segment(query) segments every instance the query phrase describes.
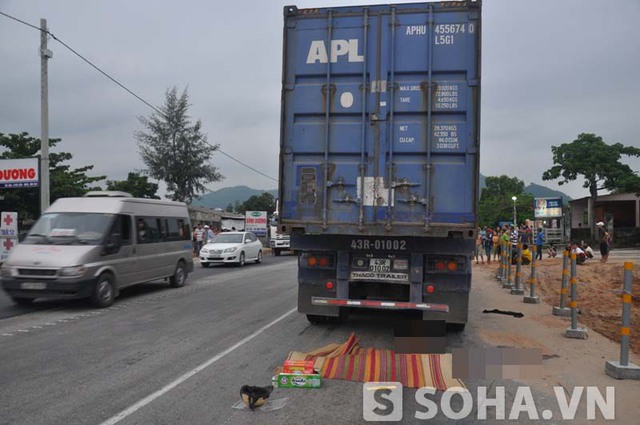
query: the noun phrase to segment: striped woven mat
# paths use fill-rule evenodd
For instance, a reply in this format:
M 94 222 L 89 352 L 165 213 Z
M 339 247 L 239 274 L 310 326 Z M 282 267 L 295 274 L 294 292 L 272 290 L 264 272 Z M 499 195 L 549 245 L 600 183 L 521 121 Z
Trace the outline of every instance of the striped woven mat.
M 397 354 L 392 350 L 360 347 L 356 335 L 352 334 L 344 344 L 331 344 L 310 352 L 290 352 L 288 360 L 315 360 L 315 370 L 319 370 L 323 378 L 348 380 L 362 382 L 400 382 L 404 386 L 415 388 L 426 387 L 432 387 L 443 391 L 452 387 L 465 387 L 461 380 L 452 377 L 452 361 L 451 354 Z

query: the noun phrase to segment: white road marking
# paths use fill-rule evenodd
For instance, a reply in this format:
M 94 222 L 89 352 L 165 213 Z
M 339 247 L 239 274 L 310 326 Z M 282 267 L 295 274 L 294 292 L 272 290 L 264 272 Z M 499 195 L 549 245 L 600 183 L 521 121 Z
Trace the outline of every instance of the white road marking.
M 114 425 L 122 420 L 166 393 L 216 362 L 270 328 L 290 315 L 297 311 L 297 306 L 274 320 L 220 353 L 188 372 L 184 374 L 169 384 L 139 401 L 121 412 L 100 424 L 101 425 Z

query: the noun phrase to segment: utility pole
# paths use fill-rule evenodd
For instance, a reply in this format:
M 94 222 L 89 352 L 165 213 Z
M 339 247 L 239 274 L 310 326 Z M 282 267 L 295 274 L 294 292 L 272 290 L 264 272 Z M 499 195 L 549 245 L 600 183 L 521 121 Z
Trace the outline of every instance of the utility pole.
M 54 56 L 47 46 L 47 38 L 48 34 L 46 19 L 40 19 L 41 39 L 40 53 L 41 59 L 41 148 L 40 187 L 41 209 L 41 214 L 47 209 L 50 203 L 49 155 L 49 134 L 48 111 L 48 60 Z

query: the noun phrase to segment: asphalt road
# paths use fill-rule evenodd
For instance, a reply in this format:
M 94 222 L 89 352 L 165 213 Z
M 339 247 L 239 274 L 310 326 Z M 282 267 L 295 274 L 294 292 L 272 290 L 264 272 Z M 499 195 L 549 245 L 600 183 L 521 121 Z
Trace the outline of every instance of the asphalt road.
M 270 412 L 250 412 L 232 409 L 238 399 L 241 385 L 269 385 L 274 368 L 281 365 L 290 350 L 305 351 L 333 342 L 342 342 L 355 331 L 363 346 L 392 348 L 393 332 L 387 316 L 373 313 L 352 315 L 346 325 L 311 325 L 296 310 L 296 259 L 290 256 L 266 257 L 263 264 L 241 268 L 227 267 L 203 269 L 198 266 L 184 288 L 172 289 L 162 282 L 143 285 L 125 291 L 113 307 L 97 311 L 84 301 L 43 302 L 27 309 L 10 306 L 3 299 L 0 311 L 0 424 L 194 424 L 303 423 L 323 424 L 362 423 L 362 383 L 325 380 L 321 389 L 277 389 L 271 398 L 288 398 L 284 409 Z M 448 334 L 447 348 L 476 346 L 479 342 L 472 329 L 460 334 Z M 403 392 L 405 422 L 410 422 L 419 406 L 414 400 L 415 390 Z M 466 382 L 471 390 L 479 385 L 495 386 L 500 382 Z M 508 397 L 513 397 L 515 383 L 505 382 Z M 541 395 L 536 394 L 538 407 L 551 403 Z M 442 415 L 434 423 L 452 423 Z

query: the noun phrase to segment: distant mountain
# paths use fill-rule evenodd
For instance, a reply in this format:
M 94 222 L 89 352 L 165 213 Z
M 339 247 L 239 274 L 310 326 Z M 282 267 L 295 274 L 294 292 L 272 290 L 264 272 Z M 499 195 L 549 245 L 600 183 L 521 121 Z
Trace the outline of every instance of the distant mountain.
M 545 186 L 542 186 L 534 183 L 530 183 L 529 185 L 525 186 L 524 192 L 531 195 L 535 198 L 544 198 L 561 197 L 563 201 L 563 205 L 567 205 L 572 198 L 564 193 L 563 192 L 551 189 Z M 486 177 L 480 173 L 480 178 L 479 182 L 480 186 L 480 190 L 486 187 Z
M 531 194 L 535 198 L 539 198 L 562 197 L 563 205 L 567 205 L 572 198 L 560 191 L 554 190 L 549 188 L 545 186 L 538 185 L 534 183 L 530 183 L 529 185 L 525 187 L 525 192 Z
M 225 209 L 230 204 L 234 205 L 236 201 L 242 203 L 249 199 L 252 196 L 256 195 L 258 196 L 265 192 L 271 193 L 274 197 L 277 197 L 277 189 L 269 190 L 259 190 L 250 188 L 246 186 L 234 186 L 220 189 L 216 191 L 203 195 L 198 199 L 193 201 L 191 205 L 213 208 L 218 208 Z

